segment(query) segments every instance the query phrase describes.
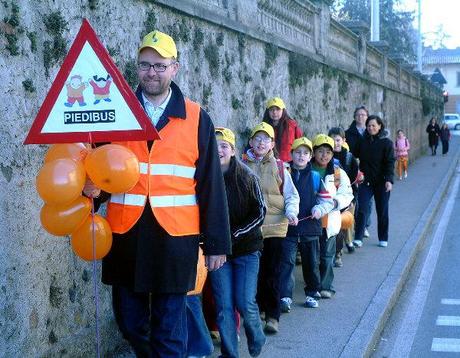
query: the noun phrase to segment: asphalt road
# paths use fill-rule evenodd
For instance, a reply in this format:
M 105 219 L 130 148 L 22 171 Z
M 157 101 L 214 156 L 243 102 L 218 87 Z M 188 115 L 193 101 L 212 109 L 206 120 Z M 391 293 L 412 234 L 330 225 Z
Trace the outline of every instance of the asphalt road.
M 417 261 L 408 278 L 406 287 L 401 294 L 384 330 L 373 357 L 451 357 L 453 353 L 460 354 L 460 275 L 458 274 L 460 265 L 460 245 L 458 228 L 460 224 L 460 195 L 458 190 L 460 181 L 460 168 L 458 168 L 451 187 L 444 200 L 444 204 L 435 221 L 436 223 L 418 257 Z

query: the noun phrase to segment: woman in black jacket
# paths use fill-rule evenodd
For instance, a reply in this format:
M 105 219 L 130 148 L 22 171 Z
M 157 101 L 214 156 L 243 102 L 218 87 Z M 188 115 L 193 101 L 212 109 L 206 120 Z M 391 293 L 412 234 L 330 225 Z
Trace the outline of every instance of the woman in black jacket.
M 266 212 L 265 205 L 259 182 L 255 174 L 235 157 L 235 137 L 232 131 L 226 128 L 216 128 L 216 135 L 219 157 L 224 177 L 229 210 L 232 241 L 232 255 L 227 257 L 226 263 L 218 270 L 210 272 L 211 285 L 215 301 L 217 317 L 216 321 L 221 339 L 221 348 L 222 356 L 229 357 L 239 357 L 238 350 L 237 326 L 235 318 L 235 310 L 237 310 L 243 318 L 250 356 L 258 356 L 266 340 L 263 330 L 256 301 L 257 281 L 261 251 L 263 247 L 263 240 L 261 228 Z
M 378 230 L 379 246 L 386 247 L 388 240 L 388 229 L 389 225 L 388 206 L 389 199 L 392 188 L 394 171 L 394 164 L 395 160 L 394 156 L 393 143 L 390 139 L 386 137 L 386 133 L 382 119 L 376 115 L 370 115 L 366 122 L 366 135 L 359 148 L 360 164 L 360 169 L 364 174 L 364 182 L 359 186 L 358 193 L 358 211 L 356 216 L 355 235 L 354 244 L 359 247 L 362 246 L 362 240 L 366 221 L 369 214 L 369 200 L 374 196 L 378 222 Z
M 436 156 L 436 152 L 438 145 L 439 142 L 440 128 L 436 121 L 436 117 L 432 117 L 426 129 L 426 131 L 428 134 L 429 145 L 431 149 L 433 157 L 435 154 Z

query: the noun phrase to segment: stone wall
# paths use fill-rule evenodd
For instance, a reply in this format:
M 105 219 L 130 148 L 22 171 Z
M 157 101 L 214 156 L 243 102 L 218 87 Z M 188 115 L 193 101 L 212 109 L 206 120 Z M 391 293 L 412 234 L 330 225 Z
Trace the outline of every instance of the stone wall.
M 429 115 L 439 110 L 440 93 L 428 84 L 423 84 L 419 76 L 407 70 L 367 43 L 363 33 L 355 33 L 330 18 L 327 4 L 318 0 L 314 3 L 303 0 L 175 0 L 141 1 L 78 0 L 71 3 L 52 0 L 7 0 L 0 3 L 0 70 L 2 99 L 0 103 L 0 140 L 3 145 L 0 153 L 0 213 L 3 221 L 0 227 L 0 260 L 3 268 L 0 277 L 0 357 L 51 356 L 86 357 L 95 353 L 95 331 L 92 265 L 76 258 L 71 251 L 68 237 L 52 237 L 41 228 L 38 215 L 42 204 L 35 190 L 35 180 L 47 146 L 22 146 L 35 116 L 84 17 L 88 19 L 130 83 L 135 86 L 135 61 L 137 49 L 142 35 L 156 28 L 169 33 L 176 39 L 180 54 L 181 69 L 177 81 L 186 95 L 203 104 L 217 125 L 224 125 L 234 129 L 238 136 L 238 147 L 242 147 L 252 126 L 261 120 L 265 101 L 272 96 L 282 96 L 292 117 L 297 119 L 308 137 L 336 125 L 349 126 L 355 105 L 364 104 L 373 112 L 383 116 L 393 135 L 398 127 L 405 129 L 413 145 L 413 156 L 418 155 L 426 144 L 424 129 Z M 99 320 L 103 352 L 113 352 L 121 345 L 121 339 L 116 329 L 110 307 L 110 291 L 98 283 L 100 312 Z M 96 277 L 99 282 L 100 268 L 97 264 Z

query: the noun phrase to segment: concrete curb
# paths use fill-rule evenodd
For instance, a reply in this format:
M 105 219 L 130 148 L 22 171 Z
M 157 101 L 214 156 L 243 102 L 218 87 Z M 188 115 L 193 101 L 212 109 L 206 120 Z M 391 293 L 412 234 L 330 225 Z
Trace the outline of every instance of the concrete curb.
M 423 213 L 422 217 L 399 253 L 389 271 L 387 276 L 378 289 L 361 318 L 358 324 L 339 357 L 370 357 L 378 341 L 380 335 L 392 310 L 402 288 L 406 281 L 420 247 L 425 240 L 426 235 L 441 204 L 441 200 L 447 192 L 451 180 L 453 176 L 459 161 L 460 148 L 458 148 L 448 170 L 439 188 L 434 194 L 430 203 Z

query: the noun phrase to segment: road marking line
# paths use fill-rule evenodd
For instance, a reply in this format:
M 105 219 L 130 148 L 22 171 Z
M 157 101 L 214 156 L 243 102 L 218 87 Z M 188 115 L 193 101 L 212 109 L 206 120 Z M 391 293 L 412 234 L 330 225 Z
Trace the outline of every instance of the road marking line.
M 460 316 L 438 316 L 436 321 L 436 325 L 441 326 L 460 326 Z
M 392 358 L 397 357 L 405 358 L 409 356 L 422 314 L 430 287 L 439 254 L 453 209 L 459 188 L 460 177 L 457 175 L 452 186 L 452 190 L 449 194 L 446 205 L 440 217 L 433 239 L 418 280 L 408 308 L 405 313 L 403 321 L 399 329 L 395 344 L 390 355 Z M 460 348 L 460 339 L 459 341 L 459 350 Z
M 433 338 L 431 347 L 431 351 L 440 352 L 460 352 L 460 339 L 448 338 Z
M 450 305 L 460 305 L 460 299 L 442 299 L 441 302 L 441 304 Z

